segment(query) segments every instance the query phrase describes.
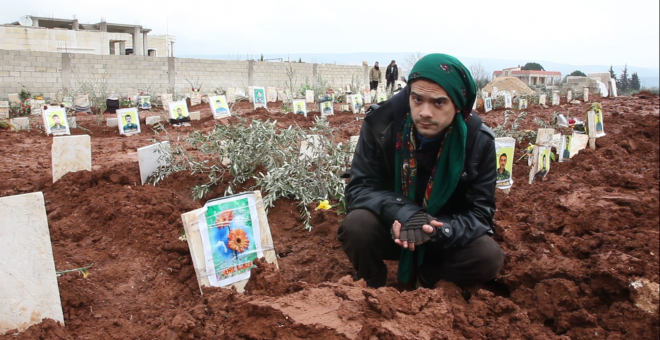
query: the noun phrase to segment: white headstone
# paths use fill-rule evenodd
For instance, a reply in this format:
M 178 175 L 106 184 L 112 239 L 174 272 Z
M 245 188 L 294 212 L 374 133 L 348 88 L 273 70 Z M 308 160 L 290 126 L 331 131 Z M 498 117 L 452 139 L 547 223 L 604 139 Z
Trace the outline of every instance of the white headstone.
M 584 87 L 583 92 L 583 100 L 584 102 L 588 102 L 589 94 L 589 89 L 588 87 Z
M 618 95 L 618 91 L 615 79 L 610 79 L 610 96 L 613 97 L 617 97 Z
M 540 94 L 539 99 L 539 105 L 545 105 L 546 103 L 546 99 L 547 95 L 544 93 L 545 94 Z
M 7 101 L 0 101 L 0 118 L 9 118 L 9 102 Z
M 77 128 L 77 124 L 76 117 L 74 116 L 70 116 L 72 117 L 67 117 L 69 128 Z
M 166 156 L 170 151 L 169 141 L 158 143 L 137 149 L 141 181 L 142 185 L 144 185 L 151 174 L 160 166 L 166 165 Z
M 14 118 L 10 119 L 10 124 L 13 126 L 18 130 L 27 130 L 29 127 L 29 118 L 27 117 L 16 117 L 18 118 Z
M 202 103 L 201 100 L 201 93 L 199 92 L 191 92 L 190 95 L 190 105 L 192 106 L 199 105 Z
M 9 102 L 15 104 L 19 104 L 20 106 L 21 101 L 19 95 L 17 94 L 9 94 L 8 97 Z
M 372 95 L 370 90 L 365 90 L 364 93 L 364 103 L 367 104 L 371 104 L 372 102 Z
M 189 114 L 190 120 L 199 120 L 201 119 L 201 115 L 200 111 L 191 111 Z
M 568 90 L 567 93 L 567 102 L 571 102 L 573 99 L 573 94 L 571 90 Z
M 314 91 L 310 90 L 306 90 L 305 93 L 305 97 L 306 103 L 313 103 L 315 102 L 314 97 Z
M 161 121 L 161 117 L 159 116 L 149 116 L 151 117 L 146 117 L 146 124 L 149 125 L 153 125 L 160 122 Z
M 28 103 L 29 103 L 31 110 L 31 114 L 34 115 L 42 115 L 43 111 L 43 107 L 45 104 L 45 100 L 43 100 L 29 99 Z
M 277 100 L 277 95 L 278 95 L 277 91 L 275 87 L 268 87 L 267 86 L 266 91 L 267 102 L 276 102 Z
M 235 96 L 246 97 L 246 93 L 244 89 L 242 88 L 235 88 Z
M 490 98 L 485 98 L 484 101 L 484 112 L 487 113 L 491 111 L 493 107 L 492 106 L 492 99 Z
M 236 88 L 231 87 L 227 89 L 225 93 L 228 103 L 234 103 L 236 100 Z
M 85 170 L 92 171 L 91 144 L 91 139 L 89 135 L 77 135 L 75 136 L 66 136 L 54 137 L 51 150 L 52 158 L 52 175 L 54 183 L 67 173 Z
M 161 94 L 161 100 L 163 109 L 164 108 L 168 108 L 169 102 L 173 101 L 172 100 L 172 95 L 171 93 L 167 93 L 165 94 Z
M 64 323 L 62 308 L 53 255 L 44 199 L 42 191 L 20 195 L 0 197 L 0 214 L 4 217 L 0 219 L 0 257 L 2 261 L 0 268 L 0 295 L 2 299 L 0 306 L 0 334 L 4 334 L 11 329 L 22 331 L 46 318 L 52 319 Z
M 505 93 L 504 98 L 504 107 L 507 108 L 512 108 L 512 98 L 511 94 L 507 93 Z
M 117 127 L 118 125 L 118 119 L 116 118 L 107 118 L 107 126 L 110 127 Z
M 555 106 L 560 105 L 560 98 L 558 90 L 553 92 L 552 101 L 552 105 Z

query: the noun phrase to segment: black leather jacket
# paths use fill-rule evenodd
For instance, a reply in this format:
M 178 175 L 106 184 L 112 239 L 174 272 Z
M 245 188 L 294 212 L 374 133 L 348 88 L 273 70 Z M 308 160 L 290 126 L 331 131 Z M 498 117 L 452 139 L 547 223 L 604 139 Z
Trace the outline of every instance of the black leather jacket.
M 366 209 L 379 216 L 384 226 L 390 227 L 395 219 L 403 223 L 421 208 L 419 204 L 405 196 L 395 192 L 395 174 L 394 165 L 396 136 L 409 109 L 409 86 L 374 110 L 367 113 L 361 129 L 360 136 L 352 162 L 350 177 L 345 193 L 348 212 L 357 209 Z M 467 128 L 466 156 L 460 180 L 454 192 L 448 201 L 435 215 L 438 221 L 444 224 L 429 242 L 435 247 L 444 248 L 464 246 L 473 240 L 486 234 L 492 235 L 493 216 L 496 208 L 495 203 L 496 164 L 494 134 L 482 121 L 480 117 L 473 112 L 466 121 Z

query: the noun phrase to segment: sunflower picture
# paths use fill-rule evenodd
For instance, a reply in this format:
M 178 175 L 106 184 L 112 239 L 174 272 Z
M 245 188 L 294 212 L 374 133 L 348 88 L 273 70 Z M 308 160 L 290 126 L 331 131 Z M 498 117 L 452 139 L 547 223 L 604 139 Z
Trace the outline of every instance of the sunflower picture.
M 215 273 L 214 277 L 216 282 L 229 282 L 248 275 L 253 266 L 253 262 L 259 255 L 259 245 L 255 236 L 255 231 L 258 231 L 258 225 L 255 229 L 253 218 L 257 214 L 252 211 L 248 197 L 236 197 L 228 200 L 219 200 L 207 205 L 207 210 L 205 214 L 208 233 L 208 242 Z

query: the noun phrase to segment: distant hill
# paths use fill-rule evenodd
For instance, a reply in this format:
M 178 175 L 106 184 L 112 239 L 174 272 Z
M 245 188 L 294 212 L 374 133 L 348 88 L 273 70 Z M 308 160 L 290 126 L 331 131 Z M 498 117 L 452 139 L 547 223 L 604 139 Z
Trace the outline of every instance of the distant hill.
M 411 53 L 396 52 L 388 53 L 359 52 L 361 53 L 345 53 L 341 54 L 319 53 L 264 54 L 264 59 L 278 59 L 296 61 L 300 58 L 303 62 L 312 63 L 322 63 L 352 65 L 361 65 L 363 61 L 367 61 L 371 66 L 377 60 L 383 68 L 392 60 L 396 60 L 398 65 L 403 67 L 406 59 Z M 479 58 L 467 57 L 457 57 L 468 67 L 473 64 L 480 63 L 490 74 L 494 71 L 509 67 L 513 67 L 530 62 L 537 62 L 549 71 L 560 71 L 564 76 L 576 70 L 579 70 L 587 74 L 593 72 L 608 72 L 610 65 L 573 65 L 540 60 L 506 59 Z M 628 73 L 637 72 L 643 87 L 660 87 L 660 68 L 645 68 L 628 65 Z M 180 55 L 181 58 L 216 59 L 236 59 L 223 55 Z M 625 65 L 613 65 L 614 72 L 619 76 Z M 251 58 L 257 59 L 261 55 L 251 55 Z M 242 55 L 242 59 L 246 59 L 246 55 Z

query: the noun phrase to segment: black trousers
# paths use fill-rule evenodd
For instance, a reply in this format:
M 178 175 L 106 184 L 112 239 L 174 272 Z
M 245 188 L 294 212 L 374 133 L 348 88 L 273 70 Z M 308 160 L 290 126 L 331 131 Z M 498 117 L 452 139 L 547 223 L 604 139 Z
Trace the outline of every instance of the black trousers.
M 380 82 L 376 81 L 370 81 L 370 91 L 375 90 L 378 88 L 378 83 Z
M 344 251 L 353 265 L 358 279 L 364 279 L 370 287 L 381 287 L 385 285 L 387 277 L 387 267 L 383 260 L 398 260 L 402 250 L 407 252 L 394 242 L 390 233 L 391 226 L 385 226 L 371 211 L 358 209 L 350 212 L 343 221 L 338 230 L 338 239 L 341 243 Z M 444 249 L 436 249 L 430 246 L 425 255 L 422 265 L 416 269 L 417 277 L 423 287 L 433 288 L 438 281 L 443 280 L 453 282 L 460 286 L 466 286 L 484 282 L 494 279 L 503 265 L 504 253 L 498 244 L 489 235 L 485 235 L 460 248 Z

